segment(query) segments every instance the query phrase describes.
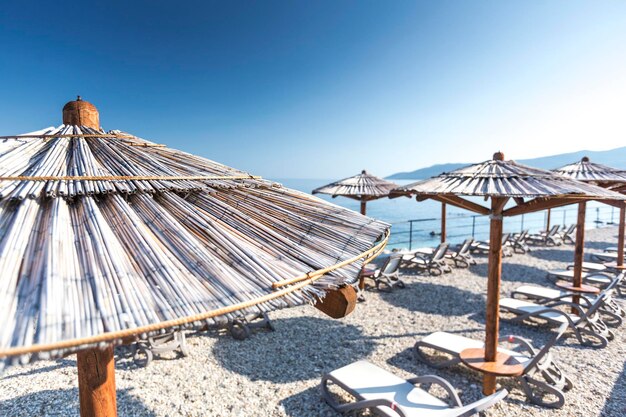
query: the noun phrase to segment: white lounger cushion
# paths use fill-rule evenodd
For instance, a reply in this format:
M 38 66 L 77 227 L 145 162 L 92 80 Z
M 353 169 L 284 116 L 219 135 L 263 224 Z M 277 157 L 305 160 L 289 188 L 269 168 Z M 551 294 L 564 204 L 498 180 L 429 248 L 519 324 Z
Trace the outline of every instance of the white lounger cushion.
M 448 353 L 455 356 L 459 356 L 461 351 L 471 348 L 484 348 L 484 342 L 462 336 L 440 331 L 430 334 L 420 341 L 422 345 L 428 345 L 434 347 L 438 350 Z M 524 365 L 530 358 L 522 353 L 500 348 L 497 350 L 512 357 L 521 364 Z
M 546 309 L 546 306 L 535 304 L 534 303 L 522 300 L 510 298 L 504 298 L 500 300 L 500 307 L 520 314 L 531 313 Z M 540 314 L 537 316 L 549 321 L 561 324 L 567 322 L 566 316 L 569 316 L 573 323 L 576 323 L 581 319 L 576 315 L 564 312 L 562 314 L 555 312 L 548 311 Z
M 403 379 L 381 368 L 366 361 L 359 361 L 333 371 L 329 374 L 336 380 L 347 387 L 364 400 L 386 399 L 402 407 L 408 416 L 446 416 L 450 411 L 451 406 Z M 380 414 L 391 417 L 397 417 L 400 415 L 387 407 L 376 407 Z
M 531 298 L 554 299 L 565 295 L 572 294 L 571 292 L 558 290 L 549 288 L 530 285 L 522 285 L 515 290 L 515 292 L 528 296 Z M 583 296 L 591 302 L 593 303 L 597 298 L 597 295 L 584 294 Z M 572 297 L 564 297 L 559 300 L 561 301 L 572 302 Z
M 581 278 L 589 282 L 593 282 L 607 285 L 612 282 L 611 278 L 604 275 L 598 274 L 592 274 L 583 271 L 581 274 Z M 551 275 L 568 280 L 573 280 L 574 272 L 573 270 L 553 270 L 548 272 L 549 275 Z

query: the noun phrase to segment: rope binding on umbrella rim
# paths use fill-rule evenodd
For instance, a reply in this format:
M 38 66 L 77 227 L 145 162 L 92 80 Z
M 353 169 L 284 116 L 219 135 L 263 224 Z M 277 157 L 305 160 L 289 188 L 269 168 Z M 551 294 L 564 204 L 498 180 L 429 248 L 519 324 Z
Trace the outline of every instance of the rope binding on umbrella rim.
M 390 232 L 386 230 L 383 239 L 373 247 L 366 251 L 351 258 L 329 267 L 306 273 L 304 279 L 291 286 L 260 297 L 217 309 L 194 315 L 170 320 L 134 328 L 103 333 L 97 335 L 45 344 L 36 344 L 28 346 L 12 347 L 0 350 L 0 358 L 64 349 L 86 345 L 90 345 L 122 339 L 142 334 L 179 326 L 190 323 L 201 321 L 251 307 L 280 297 L 298 290 L 320 279 L 327 273 L 364 258 L 370 261 L 380 254 L 388 243 Z

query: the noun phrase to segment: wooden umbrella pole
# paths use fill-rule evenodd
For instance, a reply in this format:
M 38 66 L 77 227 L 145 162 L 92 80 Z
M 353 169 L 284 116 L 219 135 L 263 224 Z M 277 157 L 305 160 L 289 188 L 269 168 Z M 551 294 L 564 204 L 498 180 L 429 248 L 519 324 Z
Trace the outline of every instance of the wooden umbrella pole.
M 361 200 L 360 205 L 360 212 L 362 215 L 366 215 L 366 202 L 365 200 Z
M 441 208 L 441 243 L 444 243 L 446 240 L 446 203 L 442 203 Z
M 585 201 L 578 204 L 578 207 L 575 250 L 574 265 L 574 272 L 573 283 L 575 287 L 580 287 L 582 284 L 582 267 L 584 255 L 584 241 L 585 225 L 586 205 Z M 573 295 L 573 303 L 579 303 L 580 299 L 580 295 Z M 572 313 L 577 313 L 578 310 L 572 309 Z
M 81 417 L 117 417 L 116 399 L 115 376 L 114 349 L 112 345 L 110 345 L 103 350 L 97 348 L 85 350 L 77 353 L 77 362 L 79 385 L 80 411 Z
M 550 230 L 551 220 L 551 209 L 548 209 L 547 211 L 546 228 L 545 227 L 546 233 Z
M 503 198 L 497 197 L 492 197 L 492 210 L 490 224 L 490 235 L 488 269 L 488 280 L 486 314 L 485 360 L 492 363 L 496 360 L 499 332 L 499 305 L 500 283 L 502 256 L 502 237 L 503 225 L 502 216 Z M 493 394 L 496 389 L 496 379 L 494 375 L 489 374 L 485 374 L 483 381 L 483 394 L 488 395 Z
M 620 209 L 620 216 L 618 236 L 617 265 L 618 267 L 622 267 L 624 262 L 624 250 L 625 238 L 626 216 L 626 209 L 623 205 Z

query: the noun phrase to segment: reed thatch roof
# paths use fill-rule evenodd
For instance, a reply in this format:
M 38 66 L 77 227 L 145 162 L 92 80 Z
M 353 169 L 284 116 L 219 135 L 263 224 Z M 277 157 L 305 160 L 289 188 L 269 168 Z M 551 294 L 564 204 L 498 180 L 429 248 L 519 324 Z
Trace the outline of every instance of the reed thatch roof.
M 614 193 L 589 184 L 582 183 L 546 170 L 531 167 L 514 162 L 495 159 L 471 165 L 427 179 L 396 188 L 392 194 L 414 193 L 423 193 L 437 195 L 448 194 L 470 196 L 520 197 L 524 198 L 549 197 L 584 196 L 599 198 L 609 198 L 614 197 Z
M 361 201 L 368 201 L 377 199 L 387 197 L 392 189 L 396 188 L 397 184 L 372 175 L 363 170 L 360 174 L 331 183 L 318 188 L 312 191 L 313 195 L 317 193 L 332 195 L 333 197 L 340 196 L 346 197 Z
M 478 204 L 461 199 L 457 196 L 503 197 L 516 199 L 517 207 L 503 211 L 503 215 L 514 215 L 572 203 L 580 200 L 597 199 L 621 199 L 620 195 L 592 184 L 580 182 L 559 174 L 505 160 L 503 154 L 495 153 L 493 159 L 465 167 L 424 180 L 396 188 L 391 193 L 391 197 L 414 194 L 422 199 L 431 198 L 487 215 L 490 210 Z M 524 198 L 532 201 L 524 202 Z
M 610 187 L 614 185 L 626 184 L 626 171 L 614 168 L 604 165 L 590 162 L 589 157 L 583 157 L 580 161 L 557 168 L 552 171 L 579 181 L 588 182 L 604 187 Z
M 388 225 L 299 192 L 235 169 L 117 131 L 106 133 L 86 127 L 64 125 L 16 137 L 0 139 L 0 323 L 0 355 L 27 361 L 34 358 L 58 357 L 74 350 L 168 327 L 214 325 L 236 314 L 269 310 L 313 302 L 326 290 L 355 281 L 363 262 L 359 256 L 376 252 L 370 249 L 387 233 Z M 296 277 L 293 285 L 279 286 L 275 283 Z

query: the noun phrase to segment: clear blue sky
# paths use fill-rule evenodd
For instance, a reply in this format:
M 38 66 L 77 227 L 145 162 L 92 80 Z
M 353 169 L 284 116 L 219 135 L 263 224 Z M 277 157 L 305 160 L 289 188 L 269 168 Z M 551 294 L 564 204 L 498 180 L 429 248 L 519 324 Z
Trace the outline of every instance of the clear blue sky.
M 183 1 L 5 2 L 0 9 L 0 134 L 13 134 L 60 124 L 62 104 L 80 94 L 99 108 L 104 129 L 120 129 L 270 178 L 337 178 L 351 175 L 365 168 L 381 176 L 443 162 L 469 162 L 487 159 L 497 148 L 516 159 L 583 149 L 601 150 L 626 145 L 626 2 L 616 1 L 434 1 L 422 2 L 349 1 L 229 2 Z

